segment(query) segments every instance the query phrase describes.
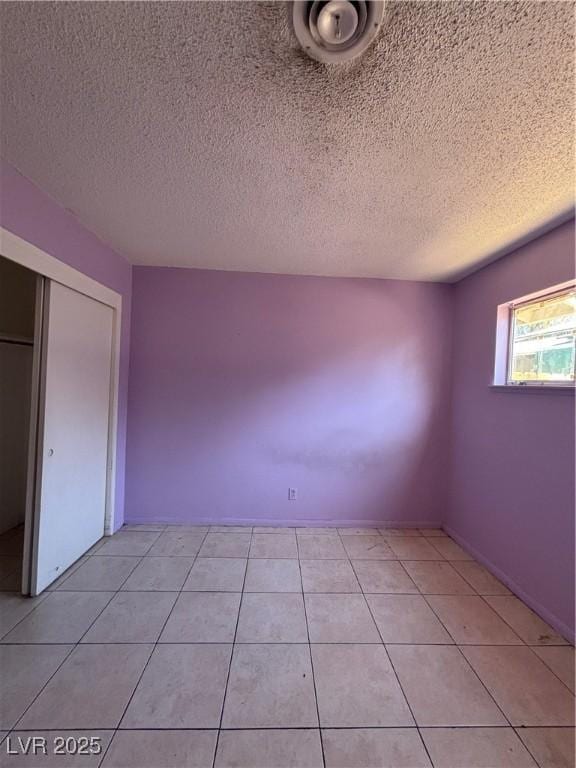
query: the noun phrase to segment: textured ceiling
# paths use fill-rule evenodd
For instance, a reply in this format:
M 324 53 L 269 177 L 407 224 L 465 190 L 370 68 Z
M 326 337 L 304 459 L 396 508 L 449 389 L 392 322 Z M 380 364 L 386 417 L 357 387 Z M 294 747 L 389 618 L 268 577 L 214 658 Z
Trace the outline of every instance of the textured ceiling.
M 516 238 L 569 208 L 573 202 L 573 54 L 574 3 L 566 2 L 489 2 L 389 2 L 377 42 L 361 59 L 342 66 L 324 66 L 305 57 L 291 35 L 285 3 L 233 2 L 56 3 L 2 2 L 2 155 L 133 263 L 271 272 L 448 280 L 456 278 Z

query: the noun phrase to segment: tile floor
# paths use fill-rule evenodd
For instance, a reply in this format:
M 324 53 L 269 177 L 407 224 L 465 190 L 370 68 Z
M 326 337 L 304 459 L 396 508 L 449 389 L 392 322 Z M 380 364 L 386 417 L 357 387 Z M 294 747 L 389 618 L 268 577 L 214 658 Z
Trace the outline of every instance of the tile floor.
M 123 768 L 420 768 L 574 768 L 574 649 L 445 534 L 437 530 L 182 527 L 155 525 L 126 527 L 113 537 L 102 540 L 40 597 L 26 600 L 16 593 L 17 538 L 0 537 L 0 740 L 0 765 Z M 22 749 L 30 735 L 44 736 L 51 752 L 57 736 L 68 737 L 70 746 L 81 745 L 80 737 L 98 737 L 102 754 L 24 757 Z

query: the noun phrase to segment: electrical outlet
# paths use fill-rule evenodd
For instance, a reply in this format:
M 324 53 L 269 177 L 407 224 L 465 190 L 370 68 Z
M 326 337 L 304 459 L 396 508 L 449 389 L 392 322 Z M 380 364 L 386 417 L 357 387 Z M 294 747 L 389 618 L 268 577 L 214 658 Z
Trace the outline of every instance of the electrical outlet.
M 297 489 L 295 488 L 289 488 L 288 491 L 288 500 L 292 501 L 297 500 Z

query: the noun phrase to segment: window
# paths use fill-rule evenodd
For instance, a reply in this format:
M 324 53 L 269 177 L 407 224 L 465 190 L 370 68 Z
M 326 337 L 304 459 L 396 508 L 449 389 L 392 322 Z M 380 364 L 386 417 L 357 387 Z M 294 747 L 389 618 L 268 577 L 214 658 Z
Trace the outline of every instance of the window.
M 510 330 L 510 347 L 508 371 L 508 379 L 509 383 L 575 382 L 576 306 L 576 290 L 572 289 L 513 306 Z
M 509 304 L 508 329 L 509 336 L 506 377 L 506 385 L 573 385 L 575 380 L 576 336 L 576 288 L 573 286 Z
M 576 283 L 572 280 L 539 292 L 522 297 L 498 306 L 496 336 L 495 363 L 493 384 L 497 388 L 513 391 L 523 390 L 535 392 L 539 389 L 555 389 L 571 394 L 575 394 L 576 336 Z

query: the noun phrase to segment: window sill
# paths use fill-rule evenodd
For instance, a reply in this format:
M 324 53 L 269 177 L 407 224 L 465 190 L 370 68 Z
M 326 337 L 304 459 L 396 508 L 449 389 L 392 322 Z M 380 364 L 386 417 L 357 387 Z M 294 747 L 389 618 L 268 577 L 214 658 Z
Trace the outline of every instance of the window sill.
M 525 385 L 503 384 L 493 384 L 489 387 L 495 391 L 511 393 L 549 394 L 553 394 L 575 396 L 576 388 L 570 385 L 565 386 L 561 385 Z

